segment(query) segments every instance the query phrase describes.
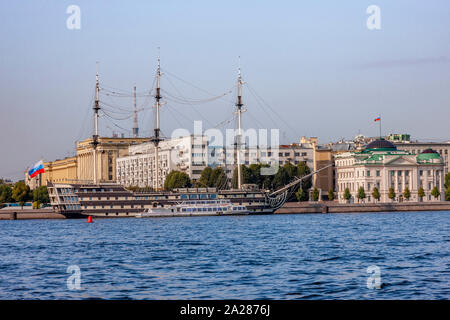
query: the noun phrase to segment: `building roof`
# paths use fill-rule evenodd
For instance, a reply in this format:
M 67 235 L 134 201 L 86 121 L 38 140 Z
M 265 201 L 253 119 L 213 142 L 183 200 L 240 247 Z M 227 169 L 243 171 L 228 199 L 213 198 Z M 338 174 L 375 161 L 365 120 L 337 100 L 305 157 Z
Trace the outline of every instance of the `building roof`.
M 427 149 L 425 150 L 417 156 L 417 161 L 420 163 L 432 163 L 441 162 L 441 157 L 439 153 L 432 149 Z
M 365 147 L 365 151 L 393 151 L 397 150 L 397 147 L 392 143 L 391 142 L 384 139 L 378 139 L 376 140 L 371 142 Z

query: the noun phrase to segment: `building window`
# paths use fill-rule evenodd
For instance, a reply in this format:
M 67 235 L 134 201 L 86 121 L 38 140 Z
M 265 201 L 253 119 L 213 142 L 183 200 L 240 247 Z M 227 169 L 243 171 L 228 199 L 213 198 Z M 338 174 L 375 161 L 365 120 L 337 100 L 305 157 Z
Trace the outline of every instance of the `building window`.
M 377 170 L 376 172 L 376 176 L 379 177 L 380 175 L 380 170 Z

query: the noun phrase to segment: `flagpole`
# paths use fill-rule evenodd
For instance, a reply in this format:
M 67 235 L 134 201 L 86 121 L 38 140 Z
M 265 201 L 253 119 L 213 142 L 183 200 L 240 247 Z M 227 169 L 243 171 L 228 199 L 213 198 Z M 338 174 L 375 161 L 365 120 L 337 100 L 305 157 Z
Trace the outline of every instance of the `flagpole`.
M 381 120 L 382 122 L 381 118 L 381 114 L 379 114 L 379 120 L 380 118 L 379 122 L 379 126 L 380 136 L 380 141 L 382 139 L 381 130 Z

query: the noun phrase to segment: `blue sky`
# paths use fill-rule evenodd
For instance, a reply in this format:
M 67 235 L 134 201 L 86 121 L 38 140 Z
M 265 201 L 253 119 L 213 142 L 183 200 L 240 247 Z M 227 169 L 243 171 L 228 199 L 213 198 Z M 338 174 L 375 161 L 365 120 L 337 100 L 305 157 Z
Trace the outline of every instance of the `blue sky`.
M 241 56 L 242 73 L 246 82 L 271 108 L 261 104 L 249 90 L 244 87 L 244 99 L 248 110 L 243 119 L 244 127 L 280 128 L 282 143 L 296 142 L 301 135 L 319 137 L 319 142 L 324 143 L 342 138 L 351 138 L 360 132 L 368 136 L 377 135 L 379 129 L 372 120 L 381 112 L 384 132 L 410 133 L 414 138 L 422 140 L 450 140 L 450 3 L 446 1 L 232 1 L 27 1 L 0 2 L 1 41 L 0 78 L 0 141 L 2 148 L 0 176 L 15 179 L 23 177 L 23 171 L 39 159 L 52 160 L 74 154 L 75 140 L 92 135 L 92 97 L 95 80 L 95 62 L 99 61 L 100 78 L 104 85 L 130 91 L 135 82 L 140 92 L 151 88 L 156 67 L 157 47 L 161 47 L 162 66 L 167 72 L 162 81 L 163 87 L 170 93 L 192 99 L 205 99 L 212 96 L 178 79 L 183 79 L 207 92 L 220 95 L 236 83 L 237 56 Z M 192 120 L 203 120 L 205 129 L 232 117 L 234 96 L 230 95 L 225 99 L 197 105 L 180 105 L 170 102 L 162 109 L 161 130 L 167 135 L 180 126 L 192 129 Z M 81 10 L 81 30 L 66 29 L 67 6 L 77 4 Z M 373 3 L 381 8 L 381 30 L 368 30 L 366 8 Z M 112 129 L 128 136 L 132 125 L 131 120 L 116 122 L 123 130 L 101 118 L 101 135 L 111 135 Z M 152 130 L 151 110 L 139 112 L 139 123 L 142 133 Z M 111 102 L 132 109 L 132 99 L 121 98 Z M 148 105 L 146 98 L 138 98 L 138 106 Z

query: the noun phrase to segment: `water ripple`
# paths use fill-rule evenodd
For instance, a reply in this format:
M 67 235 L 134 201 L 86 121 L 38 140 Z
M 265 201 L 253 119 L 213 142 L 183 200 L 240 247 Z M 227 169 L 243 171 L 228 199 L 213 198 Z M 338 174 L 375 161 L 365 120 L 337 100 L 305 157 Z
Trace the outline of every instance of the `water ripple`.
M 0 299 L 450 299 L 449 212 L 405 212 L 387 214 L 291 215 L 149 219 L 100 219 L 89 225 L 80 220 L 1 221 L 0 270 Z M 381 289 L 367 289 L 367 266 L 378 265 L 381 273 Z M 70 290 L 67 286 L 69 265 L 78 265 L 81 271 L 81 290 Z

